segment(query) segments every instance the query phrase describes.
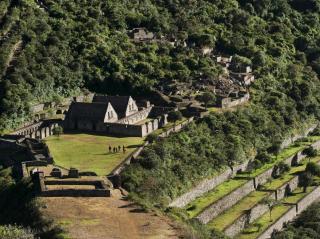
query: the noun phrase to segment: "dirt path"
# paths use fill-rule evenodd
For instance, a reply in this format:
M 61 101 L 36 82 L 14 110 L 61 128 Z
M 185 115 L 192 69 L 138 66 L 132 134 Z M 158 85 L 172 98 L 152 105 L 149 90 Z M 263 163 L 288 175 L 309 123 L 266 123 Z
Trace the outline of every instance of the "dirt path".
M 157 216 L 152 213 L 145 213 L 141 212 L 129 202 L 123 200 L 119 191 L 115 190 L 112 197 L 108 198 L 42 198 L 48 208 L 42 210 L 45 214 L 53 218 L 65 228 L 71 238 L 78 239 L 139 239 L 143 238 L 148 239 L 163 239 L 178 238 L 178 232 L 170 224 L 169 219 Z

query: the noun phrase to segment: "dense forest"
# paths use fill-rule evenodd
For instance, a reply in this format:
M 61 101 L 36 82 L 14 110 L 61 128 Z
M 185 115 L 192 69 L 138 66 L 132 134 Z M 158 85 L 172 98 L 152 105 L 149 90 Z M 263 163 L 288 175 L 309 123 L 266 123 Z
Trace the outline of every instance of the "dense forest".
M 320 220 L 320 203 L 316 203 L 312 205 L 305 211 L 293 222 L 288 225 L 287 226 L 284 230 L 284 231 L 276 233 L 272 236 L 272 239 L 315 239 L 319 238 L 320 230 L 319 226 Z
M 214 48 L 214 54 L 239 55 L 243 61 L 252 65 L 257 80 L 251 88 L 252 101 L 246 107 L 222 114 L 213 114 L 190 126 L 184 131 L 147 147 L 136 164 L 132 164 L 123 174 L 123 184 L 133 198 L 152 206 L 166 207 L 169 201 L 187 190 L 199 181 L 216 173 L 218 169 L 229 166 L 248 158 L 255 158 L 255 168 L 270 160 L 270 154 L 276 154 L 283 139 L 293 134 L 314 120 L 319 119 L 320 87 L 319 77 L 320 71 L 320 0 L 123 0 L 1 0 L 0 8 L 0 130 L 9 129 L 28 119 L 30 105 L 76 94 L 85 88 L 95 92 L 115 94 L 143 95 L 167 80 L 177 80 L 181 82 L 196 81 L 200 76 L 217 77 L 221 70 L 212 57 L 202 55 L 199 49 L 205 46 Z M 145 27 L 158 37 L 173 38 L 187 42 L 187 47 L 179 46 L 175 47 L 165 42 L 157 42 L 137 44 L 130 40 L 128 31 L 136 27 Z
M 319 1 L 313 0 L 249 1 L 221 0 L 213 2 L 204 0 L 176 1 L 169 0 L 159 1 L 113 1 L 88 1 L 84 0 L 62 1 L 40 0 L 5 0 L 0 2 L 0 23 L 1 49 L 0 54 L 1 88 L 0 97 L 1 129 L 15 126 L 18 122 L 28 118 L 30 103 L 50 101 L 60 97 L 74 94 L 84 87 L 97 92 L 124 94 L 135 94 L 144 93 L 165 80 L 176 79 L 182 81 L 196 80 L 201 73 L 211 77 L 217 76 L 220 71 L 213 58 L 202 56 L 197 49 L 206 46 L 214 47 L 215 53 L 236 54 L 246 57 L 251 61 L 256 74 L 260 80 L 256 88 L 264 93 L 256 96 L 270 105 L 286 104 L 288 114 L 293 114 L 287 121 L 294 121 L 296 117 L 293 100 L 298 102 L 298 111 L 314 112 L 317 108 L 313 99 L 309 99 L 316 87 L 315 72 L 319 73 Z M 188 42 L 188 47 L 173 47 L 168 43 L 134 44 L 127 35 L 128 31 L 135 27 L 145 27 L 159 36 L 174 37 L 179 40 Z

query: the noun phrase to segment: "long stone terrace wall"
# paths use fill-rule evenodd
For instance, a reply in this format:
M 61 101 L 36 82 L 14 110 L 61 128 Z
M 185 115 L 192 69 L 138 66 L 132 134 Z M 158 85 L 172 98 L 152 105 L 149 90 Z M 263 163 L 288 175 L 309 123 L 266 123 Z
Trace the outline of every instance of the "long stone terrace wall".
M 232 170 L 231 168 L 227 168 L 224 172 L 217 176 L 211 179 L 203 181 L 190 191 L 182 195 L 171 202 L 169 206 L 172 207 L 177 207 L 181 208 L 185 206 L 189 203 L 194 200 L 198 197 L 211 190 L 220 184 L 233 177 L 234 177 L 239 170 L 244 171 L 247 167 L 249 162 L 247 161 L 237 166 L 235 166 Z
M 254 184 L 254 180 L 250 180 L 242 186 L 236 189 L 227 195 L 216 202 L 212 204 L 196 217 L 198 220 L 204 224 L 208 223 L 210 221 L 221 213 L 234 205 L 240 200 L 250 193 L 255 190 Z
M 281 147 L 282 148 L 284 148 L 288 146 L 298 140 L 302 138 L 307 137 L 309 133 L 315 130 L 318 125 L 318 122 L 317 124 L 313 124 L 302 133 L 300 134 L 298 134 L 288 138 L 282 142 Z
M 265 230 L 262 234 L 257 237 L 257 239 L 269 239 L 274 231 L 278 231 L 282 229 L 284 224 L 289 222 L 291 221 L 299 214 L 314 202 L 319 199 L 320 195 L 320 186 L 318 186 L 310 193 L 299 201 L 296 206 L 294 206 L 291 208 L 281 217 L 274 223 Z

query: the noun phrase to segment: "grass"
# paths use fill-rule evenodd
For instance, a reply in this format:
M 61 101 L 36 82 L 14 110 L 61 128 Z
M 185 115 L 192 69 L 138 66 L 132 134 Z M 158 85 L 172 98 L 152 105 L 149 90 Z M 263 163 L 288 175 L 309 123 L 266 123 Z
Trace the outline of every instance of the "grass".
M 263 232 L 272 224 L 291 208 L 296 206 L 289 205 L 285 203 L 292 203 L 292 204 L 296 203 L 304 197 L 313 190 L 314 190 L 315 186 L 311 186 L 313 187 L 308 187 L 306 193 L 303 192 L 303 189 L 299 188 L 296 189 L 291 196 L 288 197 L 281 201 L 286 204 L 281 204 L 277 206 L 272 210 L 272 214 L 271 215 L 272 221 L 270 221 L 270 218 L 269 211 L 263 215 L 257 220 L 253 223 L 248 226 L 237 238 L 242 239 L 254 239 L 256 238 Z
M 234 206 L 230 208 L 222 214 L 217 217 L 211 221 L 208 225 L 210 229 L 216 229 L 222 231 L 234 221 L 249 209 L 253 208 L 257 204 L 264 198 L 270 194 L 268 192 L 254 191 L 240 201 Z M 264 185 L 266 189 L 271 190 L 276 190 L 296 176 L 297 173 L 304 171 L 307 163 L 309 162 L 309 159 L 306 159 L 301 162 L 302 164 L 296 167 L 292 167 L 291 170 L 280 178 L 274 179 L 271 183 L 267 183 Z M 320 157 L 311 158 L 310 161 L 317 162 L 320 160 Z M 293 200 L 292 204 L 296 202 L 294 196 L 287 199 L 289 200 Z M 298 195 L 295 197 L 301 198 L 300 191 L 295 193 Z
M 249 225 L 249 227 L 244 230 L 237 238 L 240 239 L 254 239 L 256 238 L 271 225 L 277 220 L 293 206 L 285 205 L 277 205 L 272 211 L 271 218 L 271 222 L 270 219 L 269 211 L 262 216 L 256 221 L 253 223 Z
M 290 171 L 284 175 L 279 178 L 275 180 L 274 180 L 270 183 L 265 184 L 266 189 L 273 190 L 274 190 L 280 187 L 289 181 L 293 178 L 299 173 L 303 171 L 304 171 L 306 166 L 309 161 L 310 160 L 310 162 L 318 162 L 320 161 L 320 157 L 315 157 L 311 159 L 307 159 L 306 159 L 300 162 L 300 165 L 295 167 L 291 167 Z
M 138 137 L 124 137 L 122 138 L 97 135 L 83 134 L 62 134 L 59 139 L 57 136 L 52 136 L 46 139 L 46 142 L 48 146 L 56 164 L 67 168 L 74 167 L 82 171 L 89 171 L 97 173 L 99 175 L 107 175 L 131 153 L 139 146 L 143 143 L 143 139 Z M 121 148 L 120 152 L 116 153 L 109 153 L 109 144 L 112 148 L 120 146 Z M 122 153 L 122 148 L 123 144 L 126 148 L 126 152 Z
M 262 167 L 252 171 L 252 172 L 247 173 L 243 173 L 238 176 L 241 177 L 255 177 L 262 173 L 271 168 L 276 164 L 296 154 L 307 146 L 311 144 L 311 142 L 302 142 L 298 144 L 294 144 L 282 150 L 277 157 L 273 156 L 273 160 L 270 162 L 262 166 Z M 314 142 L 312 137 L 308 138 L 311 141 Z
M 204 209 L 234 190 L 239 187 L 246 183 L 249 180 L 241 179 L 231 179 L 221 184 L 214 189 L 205 194 L 201 197 L 200 197 L 188 204 L 185 208 L 187 212 L 189 217 L 192 218 L 196 216 L 201 213 Z
M 234 206 L 230 208 L 222 214 L 208 223 L 208 227 L 211 229 L 216 229 L 222 231 L 228 226 L 236 219 L 242 215 L 245 211 L 250 209 L 260 202 L 263 198 L 267 197 L 270 193 L 268 192 L 258 191 L 254 191 L 240 201 Z

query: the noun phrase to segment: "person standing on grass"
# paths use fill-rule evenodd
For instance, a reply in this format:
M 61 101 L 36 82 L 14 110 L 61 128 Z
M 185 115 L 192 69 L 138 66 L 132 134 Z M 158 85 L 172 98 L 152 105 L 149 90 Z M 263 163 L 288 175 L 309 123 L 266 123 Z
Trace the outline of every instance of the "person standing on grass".
M 111 153 L 112 149 L 110 145 L 109 146 L 109 153 Z
M 120 144 L 118 147 L 118 151 L 120 152 L 121 148 Z
M 124 145 L 123 144 L 122 150 L 123 148 L 123 153 L 126 153 L 126 149 Z

